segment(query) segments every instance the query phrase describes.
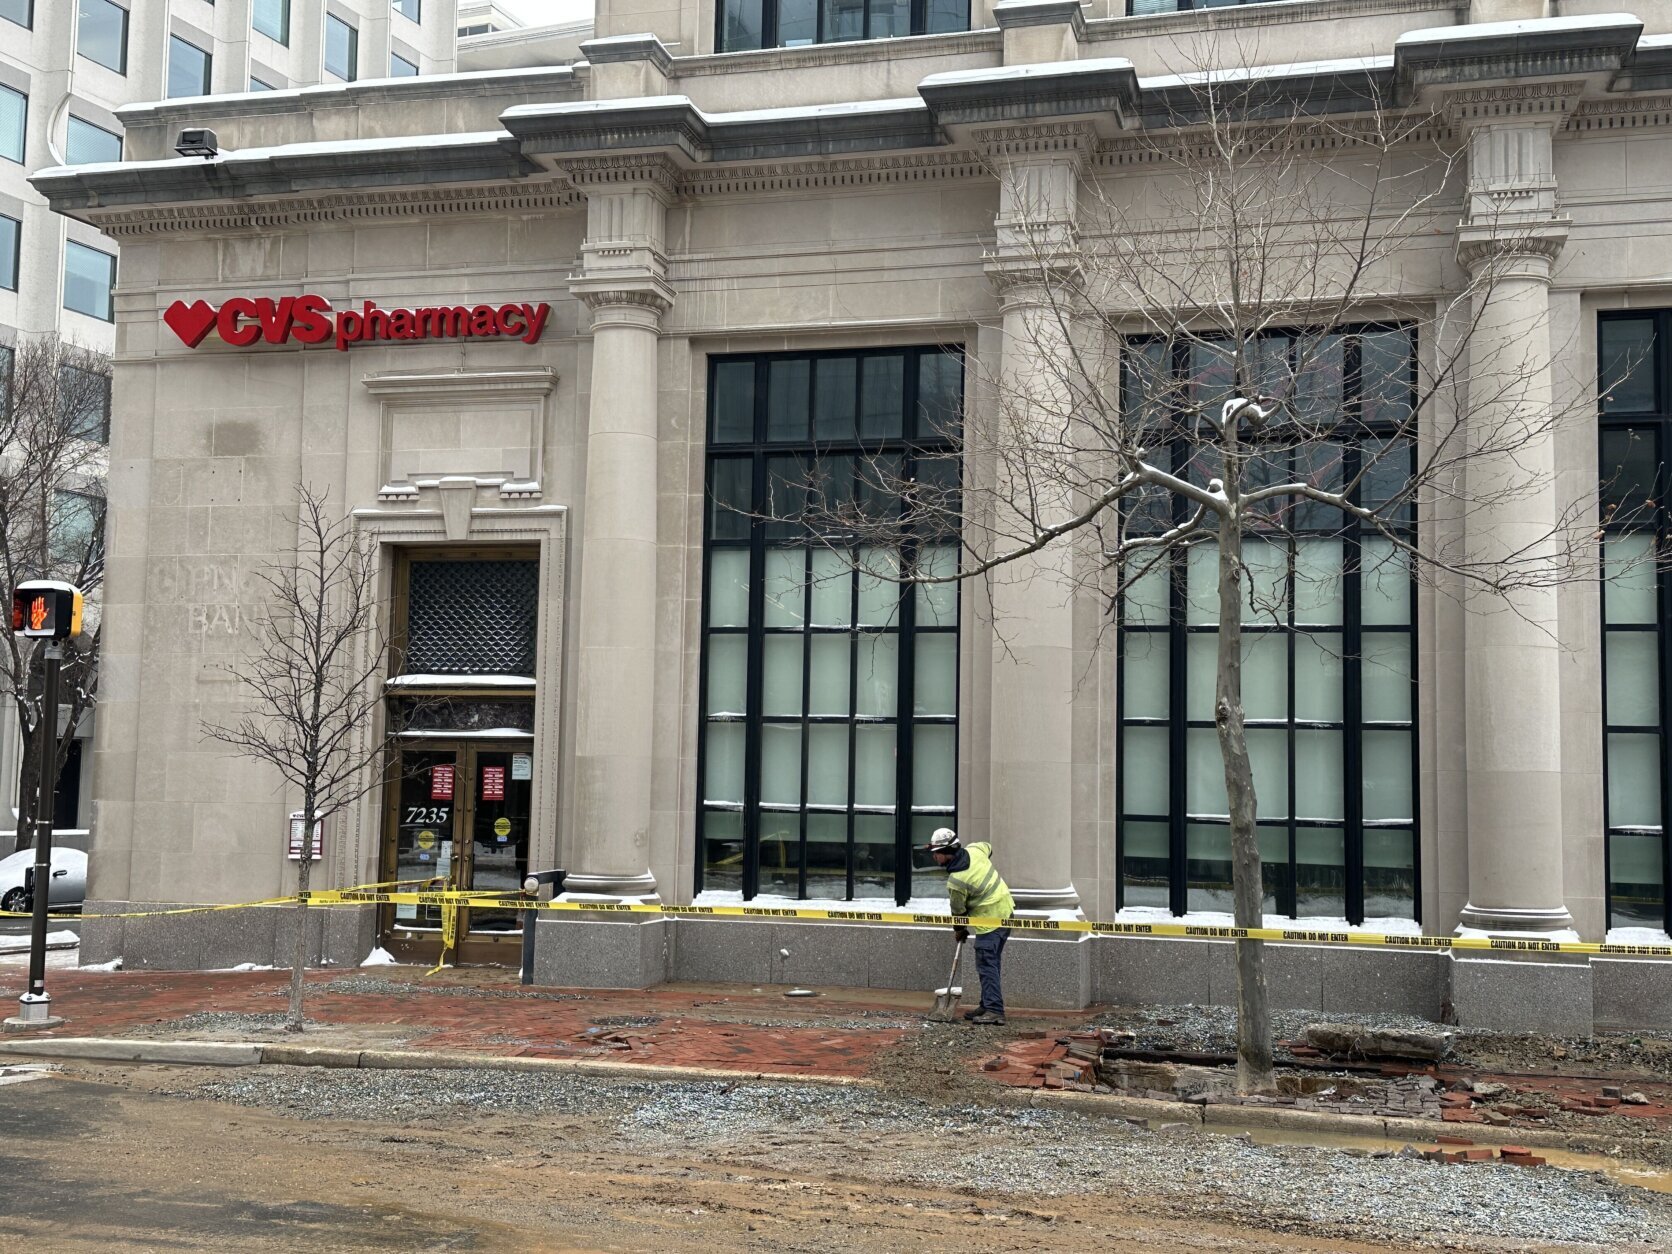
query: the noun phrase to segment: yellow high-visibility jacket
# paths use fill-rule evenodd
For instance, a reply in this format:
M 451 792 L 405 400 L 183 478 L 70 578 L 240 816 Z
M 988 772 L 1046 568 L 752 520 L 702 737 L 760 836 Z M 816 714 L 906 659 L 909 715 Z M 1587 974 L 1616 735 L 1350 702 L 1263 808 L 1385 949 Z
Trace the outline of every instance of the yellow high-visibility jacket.
M 965 857 L 954 860 L 947 881 L 952 914 L 963 916 L 986 916 L 1007 919 L 1014 913 L 1014 902 L 1009 888 L 992 864 L 990 843 L 978 842 L 964 848 Z M 996 930 L 998 924 L 971 925 L 970 932 L 982 934 Z

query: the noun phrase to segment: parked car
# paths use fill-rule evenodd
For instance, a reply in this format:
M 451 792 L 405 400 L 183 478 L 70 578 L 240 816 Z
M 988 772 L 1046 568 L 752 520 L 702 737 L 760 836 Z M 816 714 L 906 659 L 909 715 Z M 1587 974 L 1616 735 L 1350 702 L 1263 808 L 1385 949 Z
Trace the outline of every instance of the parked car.
M 52 852 L 52 883 L 49 899 L 50 908 L 79 907 L 84 903 L 87 874 L 87 854 L 80 850 L 55 847 Z M 32 908 L 31 895 L 25 887 L 26 871 L 34 866 L 35 854 L 34 850 L 23 850 L 0 860 L 0 910 L 22 912 Z

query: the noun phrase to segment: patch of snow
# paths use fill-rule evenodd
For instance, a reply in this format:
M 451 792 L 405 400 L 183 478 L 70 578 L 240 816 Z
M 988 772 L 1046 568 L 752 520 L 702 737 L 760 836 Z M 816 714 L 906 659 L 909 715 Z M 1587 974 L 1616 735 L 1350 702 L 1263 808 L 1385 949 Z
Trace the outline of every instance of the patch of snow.
M 789 908 L 819 910 L 842 910 L 939 914 L 950 914 L 949 898 L 913 897 L 904 906 L 897 905 L 892 897 L 885 898 L 871 897 L 848 900 L 826 899 L 798 899 L 772 894 L 758 894 L 746 902 L 739 890 L 705 890 L 694 897 L 691 904 L 695 906 L 746 906 L 777 909 Z
M 647 110 L 671 107 L 686 106 L 700 113 L 689 96 L 676 94 L 622 99 L 607 99 L 554 103 L 540 103 L 511 106 L 500 113 L 500 119 L 558 117 L 587 114 L 614 109 Z
M 1359 73 L 1389 68 L 1394 64 L 1394 57 L 1384 55 L 1245 67 L 1232 67 L 1139 78 L 1140 89 L 1151 90 L 1216 82 L 1251 81 L 1272 78 L 1316 77 L 1323 75 Z
M 123 959 L 119 957 L 104 963 L 82 965 L 78 969 L 82 971 L 97 972 L 115 972 L 123 969 Z
M 402 739 L 412 739 L 435 738 L 452 740 L 459 739 L 533 739 L 533 733 L 527 730 L 507 727 L 501 727 L 466 731 L 404 731 L 400 733 Z
M 126 106 L 117 111 L 120 117 L 137 117 L 179 105 L 200 102 L 219 104 L 264 100 L 299 99 L 303 97 L 337 93 L 352 93 L 369 88 L 413 84 L 414 78 L 409 77 L 365 79 L 350 83 L 327 83 L 294 88 L 238 93 L 218 93 L 212 96 L 178 97 Z M 421 82 L 425 85 L 479 82 L 490 83 L 494 80 L 544 73 L 560 77 L 573 76 L 573 66 L 554 66 L 528 67 L 422 75 Z M 519 29 L 516 34 L 523 37 L 527 30 Z
M 1456 938 L 1479 939 L 1501 938 L 1508 936 L 1518 939 L 1541 940 L 1560 942 L 1579 942 L 1581 938 L 1576 930 L 1570 928 L 1544 931 L 1516 931 L 1512 933 L 1495 932 L 1467 927 L 1459 925 L 1453 933 Z
M 459 686 L 482 687 L 532 687 L 537 683 L 533 676 L 509 675 L 441 674 L 413 673 L 391 677 L 386 682 L 387 687 Z
M 1395 917 L 1372 917 L 1357 926 L 1340 917 L 1310 917 L 1298 918 L 1266 913 L 1261 926 L 1276 929 L 1339 932 L 1372 935 L 1395 935 L 1416 936 L 1422 934 L 1421 925 L 1412 919 Z M 1124 907 L 1115 913 L 1115 922 L 1125 923 L 1156 922 L 1196 926 L 1228 927 L 1235 926 L 1234 915 L 1228 912 L 1212 911 L 1195 911 L 1176 916 L 1164 907 L 1134 907 Z
M 1672 938 L 1665 930 L 1646 927 L 1619 927 L 1608 929 L 1604 942 L 1608 944 L 1649 945 L 1663 945 L 1672 944 Z
M 1127 58 L 1112 57 L 1043 63 L 1032 63 L 957 71 L 946 71 L 929 75 L 919 82 L 919 88 L 1009 81 L 1036 78 L 1114 72 L 1134 69 L 1133 62 Z
M 331 141 L 312 141 L 258 148 L 224 150 L 212 158 L 184 157 L 144 161 L 89 163 L 81 165 L 49 167 L 37 172 L 39 178 L 71 174 L 99 174 L 123 171 L 145 171 L 198 166 L 228 166 L 279 159 L 325 155 L 337 156 L 363 152 L 403 152 L 421 149 L 497 144 L 512 137 L 508 131 L 492 131 L 451 134 L 428 134 Z
M 238 964 L 230 968 L 209 969 L 214 972 L 258 972 L 271 971 L 276 968 L 272 965 L 266 965 L 247 962 Z
M 1395 46 L 1411 44 L 1441 43 L 1456 40 L 1496 38 L 1524 34 L 1574 32 L 1632 27 L 1641 28 L 1642 20 L 1630 14 L 1616 13 L 1518 20 L 1422 29 L 1406 33 L 1395 40 Z
M 1644 35 L 1639 38 L 1637 46 L 1639 50 L 1672 47 L 1672 34 L 1657 34 L 1655 35 Z
M 401 965 L 396 958 L 381 947 L 375 947 L 359 965 L 363 967 L 372 967 Z

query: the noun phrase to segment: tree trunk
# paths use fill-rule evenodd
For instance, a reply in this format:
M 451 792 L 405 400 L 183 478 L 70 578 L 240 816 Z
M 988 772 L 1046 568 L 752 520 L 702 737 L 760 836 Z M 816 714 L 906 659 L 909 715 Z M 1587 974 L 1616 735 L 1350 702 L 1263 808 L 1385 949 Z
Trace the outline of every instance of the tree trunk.
M 305 895 L 309 890 L 313 846 L 311 817 L 314 811 L 315 799 L 310 789 L 305 796 L 301 853 L 298 870 L 298 900 L 296 908 L 296 933 L 293 950 L 291 982 L 286 1030 L 297 1033 L 304 1031 L 304 977 L 306 969 L 308 909 Z
M 22 745 L 19 760 L 19 772 L 17 802 L 17 816 L 14 846 L 16 852 L 33 848 L 35 831 L 33 819 L 38 803 L 38 788 L 41 736 L 38 729 L 32 733 L 25 728 L 22 734 Z
M 1221 524 L 1219 540 L 1219 625 L 1217 647 L 1215 722 L 1222 755 L 1230 821 L 1235 925 L 1255 929 L 1263 924 L 1263 887 L 1256 821 L 1256 797 L 1246 736 L 1242 692 L 1241 612 L 1243 599 L 1240 520 L 1232 513 Z M 1261 941 L 1246 938 L 1235 941 L 1237 961 L 1237 1084 L 1240 1094 L 1274 1091 L 1271 1032 Z

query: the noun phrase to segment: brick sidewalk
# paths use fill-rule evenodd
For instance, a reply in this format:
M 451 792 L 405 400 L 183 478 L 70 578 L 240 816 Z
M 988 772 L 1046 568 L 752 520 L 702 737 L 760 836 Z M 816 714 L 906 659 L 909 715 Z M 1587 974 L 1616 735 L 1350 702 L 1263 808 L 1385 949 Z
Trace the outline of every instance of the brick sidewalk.
M 854 1077 L 865 1075 L 880 1053 L 899 1042 L 926 1014 L 933 995 L 890 994 L 869 990 L 832 990 L 812 999 L 787 999 L 780 988 L 666 986 L 646 991 L 523 989 L 514 972 L 491 969 L 448 970 L 430 978 L 413 966 L 309 973 L 306 1015 L 323 1026 L 307 1038 L 321 1044 L 345 1044 L 357 1038 L 371 1045 L 536 1057 L 606 1058 L 612 1061 Z M 197 1014 L 282 1015 L 289 984 L 289 972 L 88 972 L 66 969 L 49 979 L 54 1011 L 68 1021 L 54 1036 L 166 1035 L 202 1039 L 231 1036 L 210 1022 L 176 1031 L 157 1027 Z M 0 1000 L 10 1001 L 25 987 L 24 971 L 0 967 Z M 347 979 L 403 986 L 387 991 L 336 990 Z

